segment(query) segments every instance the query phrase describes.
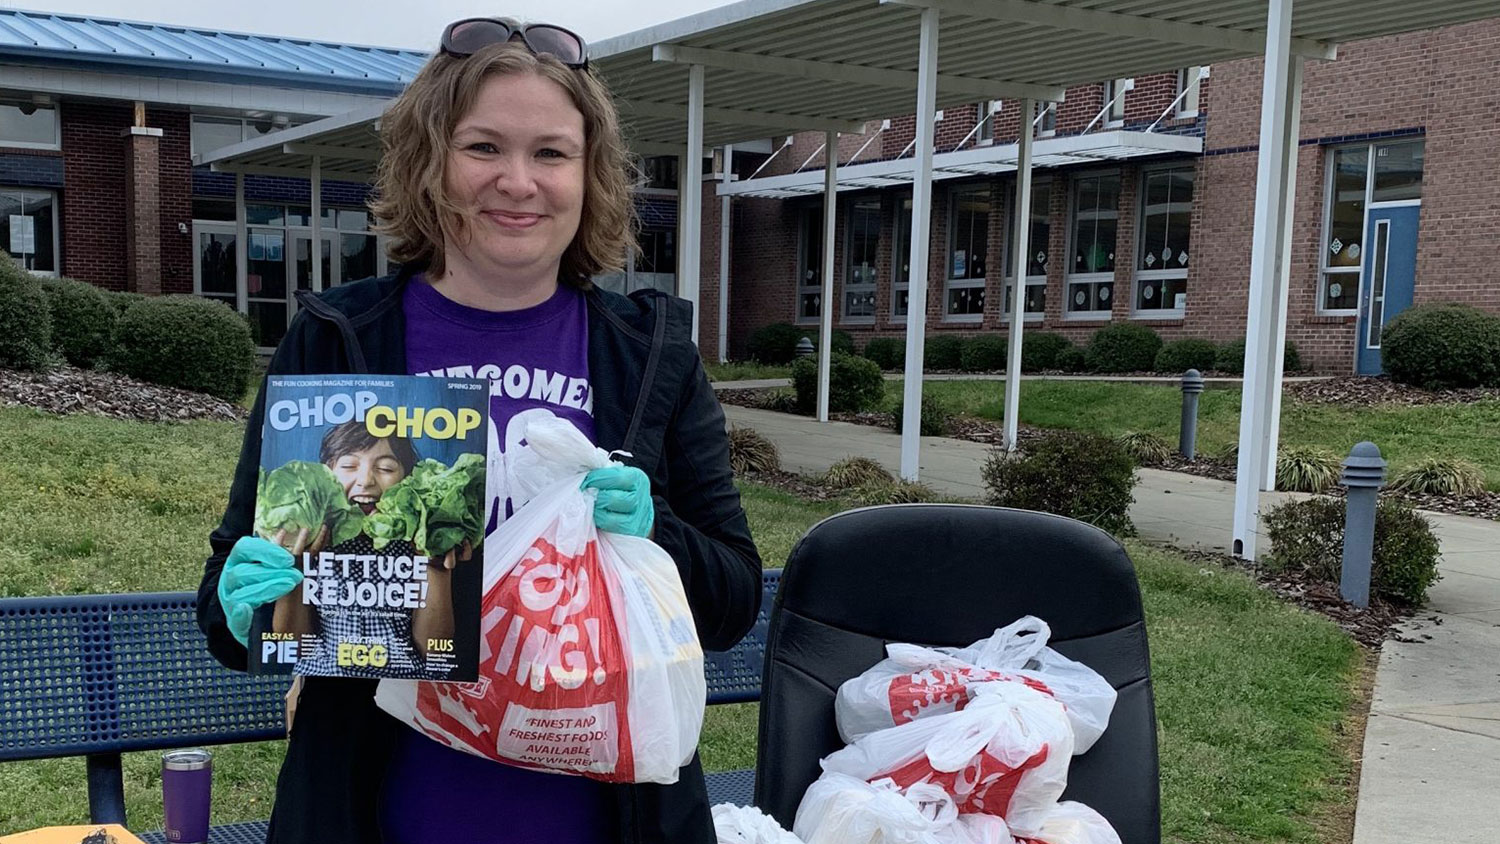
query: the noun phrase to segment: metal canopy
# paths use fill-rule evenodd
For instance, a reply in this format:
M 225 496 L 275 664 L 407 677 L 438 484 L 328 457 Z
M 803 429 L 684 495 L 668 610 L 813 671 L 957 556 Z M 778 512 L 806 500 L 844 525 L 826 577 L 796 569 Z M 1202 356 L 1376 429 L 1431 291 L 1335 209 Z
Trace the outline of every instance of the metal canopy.
M 1135 131 L 1106 131 L 1083 135 L 1043 139 L 1033 142 L 1031 163 L 1034 168 L 1049 168 L 1165 154 L 1202 154 L 1202 139 L 1194 136 L 1166 135 Z M 934 155 L 932 177 L 941 180 L 1014 172 L 1020 159 L 1019 145 L 1014 143 L 979 147 Z M 719 195 L 782 199 L 821 194 L 824 189 L 822 170 L 818 169 L 789 174 L 724 183 L 718 189 Z M 838 192 L 911 185 L 915 175 L 915 159 L 910 157 L 839 167 Z

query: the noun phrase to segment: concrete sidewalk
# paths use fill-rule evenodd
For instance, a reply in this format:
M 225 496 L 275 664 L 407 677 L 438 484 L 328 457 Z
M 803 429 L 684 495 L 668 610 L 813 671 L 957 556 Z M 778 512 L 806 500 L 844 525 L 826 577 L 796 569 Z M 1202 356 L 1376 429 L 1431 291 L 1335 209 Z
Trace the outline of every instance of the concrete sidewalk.
M 1354 844 L 1489 844 L 1500 840 L 1500 522 L 1428 512 L 1443 548 L 1442 580 L 1430 590 L 1428 606 L 1402 636 L 1413 642 L 1389 641 L 1382 648 L 1365 741 Z M 1130 514 L 1144 540 L 1223 552 L 1230 544 L 1234 494 L 1232 482 L 1143 468 Z M 900 464 L 900 437 L 882 429 L 844 423 L 820 424 L 808 418 L 726 405 L 725 411 L 732 424 L 753 428 L 776 444 L 787 471 L 818 472 L 849 455 L 872 457 L 895 474 Z M 945 495 L 979 499 L 984 495 L 980 471 L 990 447 L 955 439 L 922 437 L 920 478 Z M 1262 493 L 1261 506 L 1266 509 L 1292 496 L 1285 493 Z

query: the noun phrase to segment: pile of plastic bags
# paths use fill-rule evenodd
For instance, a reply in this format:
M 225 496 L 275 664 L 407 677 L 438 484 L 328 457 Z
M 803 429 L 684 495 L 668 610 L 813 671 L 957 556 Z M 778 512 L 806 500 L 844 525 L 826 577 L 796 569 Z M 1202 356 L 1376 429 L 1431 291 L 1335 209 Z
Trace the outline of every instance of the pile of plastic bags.
M 1100 814 L 1079 802 L 1057 802 L 1066 786 L 1070 758 L 1091 748 L 1107 726 L 1117 694 L 1096 672 L 1046 647 L 1051 629 L 1042 620 L 1028 616 L 965 649 L 929 648 L 899 644 L 887 646 L 888 658 L 840 687 L 836 700 L 837 725 L 848 746 L 822 760 L 823 775 L 808 789 L 796 815 L 793 840 L 809 844 L 1120 844 L 1120 837 Z M 786 844 L 782 838 L 725 837 L 721 826 L 721 844 Z

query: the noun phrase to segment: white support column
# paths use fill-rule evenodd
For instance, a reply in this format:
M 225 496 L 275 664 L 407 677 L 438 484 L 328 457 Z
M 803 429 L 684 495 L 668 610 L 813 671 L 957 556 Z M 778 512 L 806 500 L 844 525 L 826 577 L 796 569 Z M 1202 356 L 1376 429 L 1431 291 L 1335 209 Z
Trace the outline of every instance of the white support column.
M 938 52 L 939 12 L 933 6 L 921 9 L 916 116 L 916 126 L 909 284 L 901 460 L 901 478 L 909 480 L 918 480 L 920 452 L 920 412 L 929 266 L 929 244 L 932 203 L 932 173 Z
M 684 234 L 680 248 L 683 270 L 678 286 L 679 294 L 693 305 L 692 339 L 696 345 L 699 341 L 700 307 L 700 275 L 702 216 L 702 158 L 704 131 L 704 68 L 700 65 L 690 65 L 689 73 L 687 148 L 679 181 L 679 212 L 683 219 Z
M 249 249 L 245 195 L 245 174 L 235 173 L 235 221 L 236 229 L 235 270 L 236 274 L 237 308 L 241 313 L 248 314 L 248 259 Z
M 311 200 L 311 238 L 310 251 L 312 267 L 312 291 L 321 292 L 326 281 L 323 277 L 322 260 L 322 238 L 321 155 L 312 155 L 310 184 Z
M 820 297 L 820 323 L 819 327 L 817 417 L 819 422 L 827 422 L 829 418 L 831 352 L 833 315 L 835 308 L 834 295 L 835 241 L 836 233 L 838 134 L 832 131 L 825 133 L 825 154 L 824 215 L 822 262 L 822 281 Z
M 1020 104 L 1020 130 L 1018 142 L 1016 192 L 1013 215 L 1014 262 L 1011 272 L 1014 282 L 1010 306 L 1011 310 L 1004 401 L 1004 425 L 1005 449 L 1014 452 L 1017 447 L 1025 293 L 1029 251 L 1029 232 L 1031 215 L 1033 124 L 1029 117 L 1033 112 L 1033 100 L 1023 99 Z
M 721 196 L 720 219 L 719 293 L 718 302 L 718 360 L 722 363 L 727 362 L 729 284 L 731 247 L 730 243 L 731 231 L 731 196 Z M 732 161 L 733 149 L 732 145 L 724 145 L 723 150 L 723 179 L 726 183 L 733 180 Z
M 1260 141 L 1251 264 L 1232 549 L 1237 557 L 1254 560 L 1257 553 L 1260 490 L 1273 488 L 1278 415 L 1289 269 L 1289 234 L 1294 196 L 1302 59 L 1291 52 L 1292 0 L 1270 0 L 1265 54 Z

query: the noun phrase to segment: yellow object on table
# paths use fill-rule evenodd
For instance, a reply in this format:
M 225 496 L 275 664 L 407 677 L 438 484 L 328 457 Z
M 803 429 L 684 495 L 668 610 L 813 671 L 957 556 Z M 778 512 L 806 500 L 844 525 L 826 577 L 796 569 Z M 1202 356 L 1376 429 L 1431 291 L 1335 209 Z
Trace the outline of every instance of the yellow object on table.
M 0 837 L 0 844 L 144 844 L 140 840 L 122 826 L 115 824 L 98 824 L 94 825 L 49 827 Z

